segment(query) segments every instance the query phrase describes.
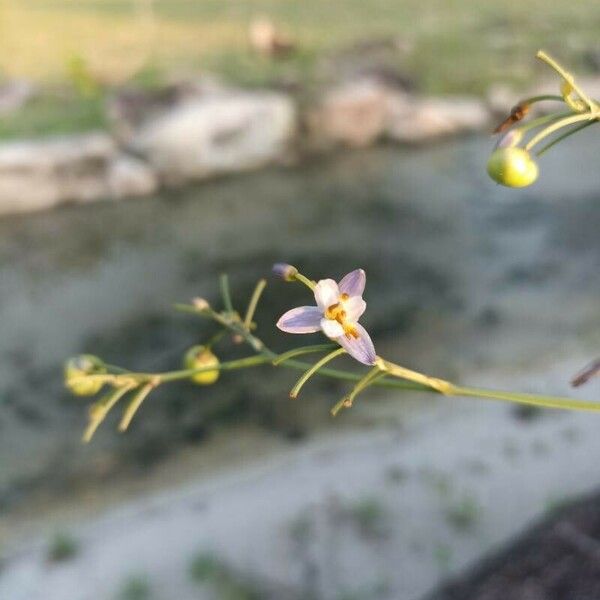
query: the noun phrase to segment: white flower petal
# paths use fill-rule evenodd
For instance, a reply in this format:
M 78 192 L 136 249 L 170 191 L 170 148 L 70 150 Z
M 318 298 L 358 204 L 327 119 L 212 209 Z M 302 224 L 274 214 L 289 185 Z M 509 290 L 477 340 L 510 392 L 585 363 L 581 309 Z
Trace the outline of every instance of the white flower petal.
M 364 364 L 369 365 L 374 365 L 377 357 L 371 338 L 366 330 L 359 324 L 354 325 L 359 337 L 357 338 L 345 335 L 335 339 L 354 359 Z
M 316 332 L 321 329 L 320 323 L 322 316 L 322 312 L 317 306 L 305 306 L 292 309 L 287 312 L 281 317 L 277 323 L 277 327 L 284 332 L 299 334 L 303 334 Z
M 323 312 L 332 305 L 338 302 L 340 293 L 339 291 L 338 284 L 332 279 L 323 279 L 318 282 L 315 287 L 314 292 L 315 298 L 318 306 Z
M 336 339 L 343 335 L 344 335 L 344 330 L 341 324 L 335 320 L 323 318 L 320 323 L 320 326 L 326 336 L 332 339 Z
M 347 321 L 353 323 L 357 322 L 361 315 L 365 312 L 366 308 L 366 302 L 359 296 L 354 296 L 343 302 L 343 307 L 346 312 L 346 317 Z
M 356 269 L 345 276 L 339 283 L 339 289 L 341 293 L 345 293 L 352 297 L 353 296 L 362 296 L 366 282 L 366 272 L 362 269 Z

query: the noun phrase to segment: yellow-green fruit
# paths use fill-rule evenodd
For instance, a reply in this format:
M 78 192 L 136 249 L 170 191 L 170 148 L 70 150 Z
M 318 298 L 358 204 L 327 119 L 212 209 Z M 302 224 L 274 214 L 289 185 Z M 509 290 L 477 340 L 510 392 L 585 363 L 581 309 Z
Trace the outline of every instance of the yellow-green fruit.
M 185 369 L 195 369 L 218 366 L 220 362 L 216 355 L 208 348 L 201 345 L 190 348 L 187 352 L 184 359 L 184 365 Z M 209 370 L 194 374 L 190 379 L 195 383 L 201 385 L 210 385 L 214 383 L 218 380 L 220 374 L 220 370 Z
M 80 396 L 91 396 L 97 394 L 105 383 L 89 377 L 89 375 L 102 374 L 106 372 L 103 362 L 98 357 L 91 355 L 81 355 L 70 359 L 66 362 L 64 368 L 65 386 L 74 394 Z
M 511 147 L 497 148 L 492 154 L 487 165 L 487 171 L 491 178 L 498 183 L 507 186 L 516 188 L 529 186 L 538 178 L 538 166 L 527 151 L 521 148 Z

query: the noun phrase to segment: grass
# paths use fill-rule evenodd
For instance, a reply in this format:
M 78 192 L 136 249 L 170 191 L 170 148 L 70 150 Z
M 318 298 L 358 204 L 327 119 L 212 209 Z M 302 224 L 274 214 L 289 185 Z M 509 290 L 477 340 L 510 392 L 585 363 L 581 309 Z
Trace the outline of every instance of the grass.
M 64 93 L 48 93 L 35 99 L 16 112 L 7 117 L 0 116 L 0 139 L 12 139 L 34 137 L 41 135 L 66 134 L 95 129 L 101 129 L 106 127 L 106 118 L 102 96 L 85 98 L 66 92 Z
M 469 495 L 466 495 L 458 501 L 450 505 L 446 511 L 446 520 L 454 529 L 461 532 L 465 532 L 473 530 L 481 517 L 481 507 L 475 499 L 475 498 Z
M 417 83 L 421 90 L 428 93 L 483 93 L 494 81 L 524 86 L 540 66 L 532 58 L 539 46 L 555 52 L 564 63 L 581 72 L 585 66 L 585 49 L 598 49 L 596 24 L 600 21 L 600 4 L 595 0 L 580 0 L 576 3 L 563 0 L 505 0 L 501 2 L 482 2 L 478 0 L 241 0 L 4 0 L 0 5 L 0 77 L 26 77 L 48 84 L 77 84 L 77 71 L 82 64 L 99 85 L 108 87 L 134 80 L 156 83 L 173 73 L 214 72 L 246 86 L 262 86 L 278 81 L 296 81 L 309 88 L 323 77 L 323 57 L 364 40 L 392 38 L 404 41 L 405 50 L 386 55 L 385 62 Z M 0 120 L 0 138 L 47 133 L 66 133 L 105 125 L 99 96 L 87 98 L 76 95 L 63 103 L 54 98 L 44 98 L 12 118 Z M 252 54 L 247 43 L 248 26 L 254 16 L 266 14 L 297 41 L 298 51 L 288 59 L 270 60 Z M 359 59 L 368 61 L 368 53 L 358 52 Z
M 146 577 L 139 575 L 134 575 L 124 581 L 120 590 L 117 596 L 117 600 L 149 600 L 151 597 L 151 587 Z
M 376 498 L 363 498 L 348 507 L 348 513 L 358 528 L 359 532 L 365 537 L 376 539 L 382 538 L 386 536 L 388 527 L 388 514 L 382 502 Z
M 502 2 L 483 2 L 477 0 L 350 0 L 200 0 L 33 0 L 6 0 L 0 10 L 0 71 L 10 75 L 25 75 L 44 80 L 66 78 L 69 58 L 75 53 L 82 56 L 102 81 L 123 82 L 151 64 L 166 70 L 185 68 L 215 70 L 246 83 L 260 84 L 275 77 L 297 73 L 304 79 L 314 76 L 318 60 L 324 53 L 368 38 L 396 36 L 407 41 L 412 48 L 406 56 L 399 56 L 399 66 L 430 91 L 481 91 L 493 79 L 521 80 L 533 71 L 533 54 L 540 45 L 557 50 L 563 61 L 581 63 L 581 49 L 597 47 L 597 23 L 600 19 L 600 4 L 595 0 L 580 0 L 576 3 L 559 0 L 506 0 Z M 249 23 L 254 16 L 267 14 L 298 41 L 299 53 L 288 60 L 272 62 L 249 54 L 246 35 Z M 143 7 L 154 6 L 152 18 Z
M 191 580 L 198 585 L 209 584 L 215 593 L 215 597 L 219 600 L 260 600 L 264 595 L 256 587 L 253 583 L 242 578 L 230 569 L 216 556 L 209 552 L 201 552 L 192 558 L 189 568 L 189 575 Z
M 74 559 L 79 550 L 79 545 L 76 539 L 69 534 L 64 532 L 57 532 L 50 541 L 47 550 L 47 561 L 54 563 L 64 562 Z

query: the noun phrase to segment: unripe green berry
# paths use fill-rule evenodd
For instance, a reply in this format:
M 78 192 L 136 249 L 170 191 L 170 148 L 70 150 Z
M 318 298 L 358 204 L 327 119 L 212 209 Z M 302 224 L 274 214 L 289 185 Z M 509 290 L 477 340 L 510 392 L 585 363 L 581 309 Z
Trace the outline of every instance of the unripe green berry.
M 216 355 L 208 348 L 201 345 L 197 345 L 188 350 L 184 358 L 184 369 L 196 369 L 208 367 L 214 367 L 219 366 L 220 362 Z M 209 385 L 214 384 L 218 379 L 221 372 L 217 369 L 196 373 L 190 377 L 191 381 L 199 385 Z
M 87 376 L 91 375 L 102 374 L 106 372 L 103 361 L 96 356 L 84 354 L 70 359 L 65 363 L 64 370 L 65 386 L 74 394 L 80 396 L 92 396 L 98 393 L 105 383 Z
M 491 155 L 487 165 L 487 171 L 490 177 L 498 183 L 510 187 L 520 188 L 531 185 L 538 178 L 538 166 L 527 151 L 521 148 L 511 147 L 505 147 L 503 148 L 497 148 Z

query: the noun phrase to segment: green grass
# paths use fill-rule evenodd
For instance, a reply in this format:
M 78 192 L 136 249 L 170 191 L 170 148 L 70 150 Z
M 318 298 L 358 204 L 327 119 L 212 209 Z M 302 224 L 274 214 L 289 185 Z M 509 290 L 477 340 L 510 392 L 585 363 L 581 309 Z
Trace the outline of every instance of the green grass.
M 252 582 L 246 580 L 230 569 L 215 555 L 209 552 L 201 552 L 192 558 L 189 567 L 189 574 L 191 581 L 199 585 L 209 585 L 215 593 L 215 597 L 219 600 L 259 600 L 264 596 L 255 586 Z
M 151 587 L 147 577 L 140 575 L 133 575 L 124 581 L 116 597 L 116 600 L 149 600 L 151 597 Z
M 64 562 L 74 559 L 79 550 L 79 545 L 76 539 L 66 532 L 57 532 L 49 542 L 47 553 L 47 561 L 55 563 Z
M 96 129 L 106 128 L 106 120 L 103 97 L 83 98 L 67 92 L 62 96 L 51 94 L 45 94 L 29 103 L 18 111 L 7 116 L 0 116 L 0 140 L 4 140 L 60 134 L 66 134 Z
M 171 72 L 214 72 L 243 85 L 260 86 L 280 81 L 303 83 L 309 90 L 327 74 L 323 58 L 365 40 L 392 38 L 404 41 L 405 51 L 389 51 L 384 62 L 413 80 L 421 91 L 428 93 L 482 93 L 497 81 L 525 87 L 533 76 L 545 69 L 534 60 L 535 51 L 541 47 L 555 53 L 565 64 L 581 73 L 586 68 L 585 50 L 598 48 L 597 25 L 600 20 L 600 3 L 595 0 L 554 0 L 506 0 L 499 2 L 467 0 L 153 0 L 11 0 L 0 3 L 0 75 L 29 77 L 43 82 L 72 83 L 75 56 L 103 86 L 119 85 L 135 79 L 157 82 Z M 63 104 L 51 98 L 41 100 L 10 120 L 0 121 L 0 137 L 75 131 L 104 124 L 98 99 L 75 98 Z M 287 59 L 268 60 L 250 52 L 247 39 L 248 25 L 256 15 L 267 15 L 297 41 L 298 51 Z M 143 12 L 144 4 L 153 6 L 153 19 Z M 369 62 L 368 54 L 358 52 L 361 61 Z

